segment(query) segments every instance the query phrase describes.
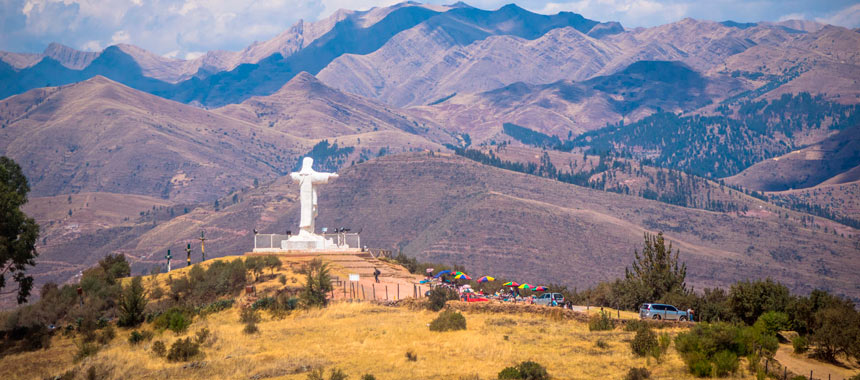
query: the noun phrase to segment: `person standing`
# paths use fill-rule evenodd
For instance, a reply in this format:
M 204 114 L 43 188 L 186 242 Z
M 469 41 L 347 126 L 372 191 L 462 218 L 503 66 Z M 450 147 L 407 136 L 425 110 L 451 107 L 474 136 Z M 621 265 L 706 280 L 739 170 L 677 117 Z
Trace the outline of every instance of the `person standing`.
M 373 273 L 375 280 L 376 283 L 379 283 L 379 276 L 381 273 L 378 268 L 374 268 L 374 272 Z

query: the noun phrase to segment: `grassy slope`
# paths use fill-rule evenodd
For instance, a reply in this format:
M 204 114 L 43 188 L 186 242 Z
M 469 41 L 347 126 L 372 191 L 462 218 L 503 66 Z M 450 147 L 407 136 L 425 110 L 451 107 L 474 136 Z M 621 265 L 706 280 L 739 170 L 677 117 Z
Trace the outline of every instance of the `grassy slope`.
M 544 316 L 479 313 L 466 313 L 468 330 L 444 333 L 430 332 L 427 326 L 436 314 L 430 311 L 372 305 L 366 303 L 337 303 L 326 309 L 295 312 L 282 320 L 274 319 L 264 311 L 259 334 L 249 335 L 242 333 L 238 306 L 203 318 L 197 317 L 186 333 L 178 334 L 168 331 L 157 333 L 154 339 L 163 341 L 169 347 L 175 340 L 194 335 L 203 328 L 209 329 L 215 337 L 214 342 L 203 349 L 205 366 L 195 369 L 182 368 L 188 363 L 171 363 L 150 353 L 151 341 L 133 347 L 126 341 L 131 330 L 118 329 L 117 337 L 97 354 L 79 363 L 74 363 L 75 343 L 71 338 L 56 336 L 49 350 L 8 356 L 0 361 L 0 378 L 41 378 L 60 374 L 76 366 L 84 371 L 93 366 L 110 378 L 137 378 L 148 377 L 178 379 L 207 378 L 250 378 L 305 379 L 307 375 L 302 367 L 338 367 L 355 379 L 365 373 L 372 373 L 379 379 L 404 379 L 456 378 L 477 373 L 483 379 L 494 378 L 501 369 L 524 360 L 534 360 L 546 366 L 552 376 L 559 379 L 619 378 L 631 367 L 648 367 L 657 378 L 688 378 L 681 359 L 673 349 L 662 361 L 634 357 L 627 342 L 634 334 L 620 329 L 607 332 L 589 332 L 586 323 L 556 320 Z M 257 283 L 258 293 L 272 292 L 281 286 L 275 279 L 278 273 L 288 276 L 287 286 L 301 285 L 303 279 L 293 271 L 305 259 L 284 259 L 284 268 Z M 166 288 L 166 274 L 145 277 L 144 284 L 150 288 L 156 283 Z M 419 360 L 410 363 L 405 356 L 407 350 L 416 353 Z M 181 268 L 170 272 L 175 279 L 189 269 Z M 610 345 L 605 350 L 595 346 L 599 338 Z M 674 334 L 683 329 L 672 328 L 664 331 Z M 237 305 L 246 299 L 238 296 Z M 215 260 L 233 260 L 234 256 Z M 141 329 L 152 329 L 148 324 Z M 336 273 L 343 269 L 334 267 Z

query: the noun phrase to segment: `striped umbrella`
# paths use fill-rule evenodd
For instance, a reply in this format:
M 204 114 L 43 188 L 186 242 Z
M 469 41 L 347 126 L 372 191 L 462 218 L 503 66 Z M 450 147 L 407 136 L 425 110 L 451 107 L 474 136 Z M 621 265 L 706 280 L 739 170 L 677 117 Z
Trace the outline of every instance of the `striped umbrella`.
M 510 282 L 506 282 L 508 283 L 503 284 L 503 286 L 508 287 L 519 287 L 520 285 L 519 283 L 512 281 Z
M 495 280 L 495 278 L 490 276 L 482 276 L 476 281 L 479 283 L 481 283 L 493 281 Z
M 471 277 L 470 277 L 466 274 L 462 272 L 457 272 L 456 276 L 455 274 L 455 279 L 460 279 L 471 280 Z
M 520 289 L 528 290 L 533 288 L 533 286 L 527 283 L 523 283 L 518 286 L 519 290 Z
M 548 290 L 547 287 L 543 286 L 538 286 L 534 288 L 535 291 L 544 292 Z

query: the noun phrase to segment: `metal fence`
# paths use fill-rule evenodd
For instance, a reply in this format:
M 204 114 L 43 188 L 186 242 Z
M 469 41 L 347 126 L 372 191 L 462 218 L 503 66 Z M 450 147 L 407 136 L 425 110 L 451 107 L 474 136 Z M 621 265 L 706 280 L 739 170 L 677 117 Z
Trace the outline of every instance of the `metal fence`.
M 289 239 L 291 235 L 279 234 L 256 234 L 254 237 L 255 241 L 254 250 L 256 252 L 278 251 L 282 250 L 283 242 Z M 324 248 L 326 249 L 361 248 L 360 238 L 358 233 L 335 233 L 331 234 L 322 234 L 326 241 L 330 241 L 332 245 L 328 245 Z

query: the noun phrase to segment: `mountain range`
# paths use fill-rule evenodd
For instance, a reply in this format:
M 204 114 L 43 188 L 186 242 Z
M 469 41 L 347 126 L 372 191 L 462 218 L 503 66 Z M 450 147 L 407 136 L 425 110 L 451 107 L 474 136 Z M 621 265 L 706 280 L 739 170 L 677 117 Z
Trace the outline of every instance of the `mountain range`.
M 304 155 L 313 157 L 319 170 L 339 171 L 343 175 L 322 191 L 320 225 L 353 227 L 367 244 L 430 260 L 464 264 L 476 270 L 582 286 L 619 275 L 644 232 L 663 231 L 681 248 L 695 286 L 721 286 L 742 278 L 771 276 L 802 292 L 819 286 L 859 299 L 855 242 L 860 233 L 860 145 L 860 32 L 814 22 L 742 23 L 686 19 L 657 27 L 628 29 L 616 22 L 598 22 L 570 12 L 542 16 L 513 5 L 486 11 L 461 3 L 443 6 L 408 2 L 364 11 L 343 10 L 316 22 L 301 21 L 279 35 L 236 52 L 212 51 L 190 61 L 160 56 L 132 45 L 113 45 L 99 52 L 83 52 L 55 43 L 40 53 L 0 53 L 0 153 L 19 162 L 33 189 L 27 209 L 42 226 L 37 282 L 66 281 L 107 253 L 127 253 L 138 272 L 158 265 L 166 249 L 191 242 L 205 228 L 212 255 L 236 254 L 249 249 L 252 230 L 283 233 L 297 219 L 296 191 L 288 176 Z

